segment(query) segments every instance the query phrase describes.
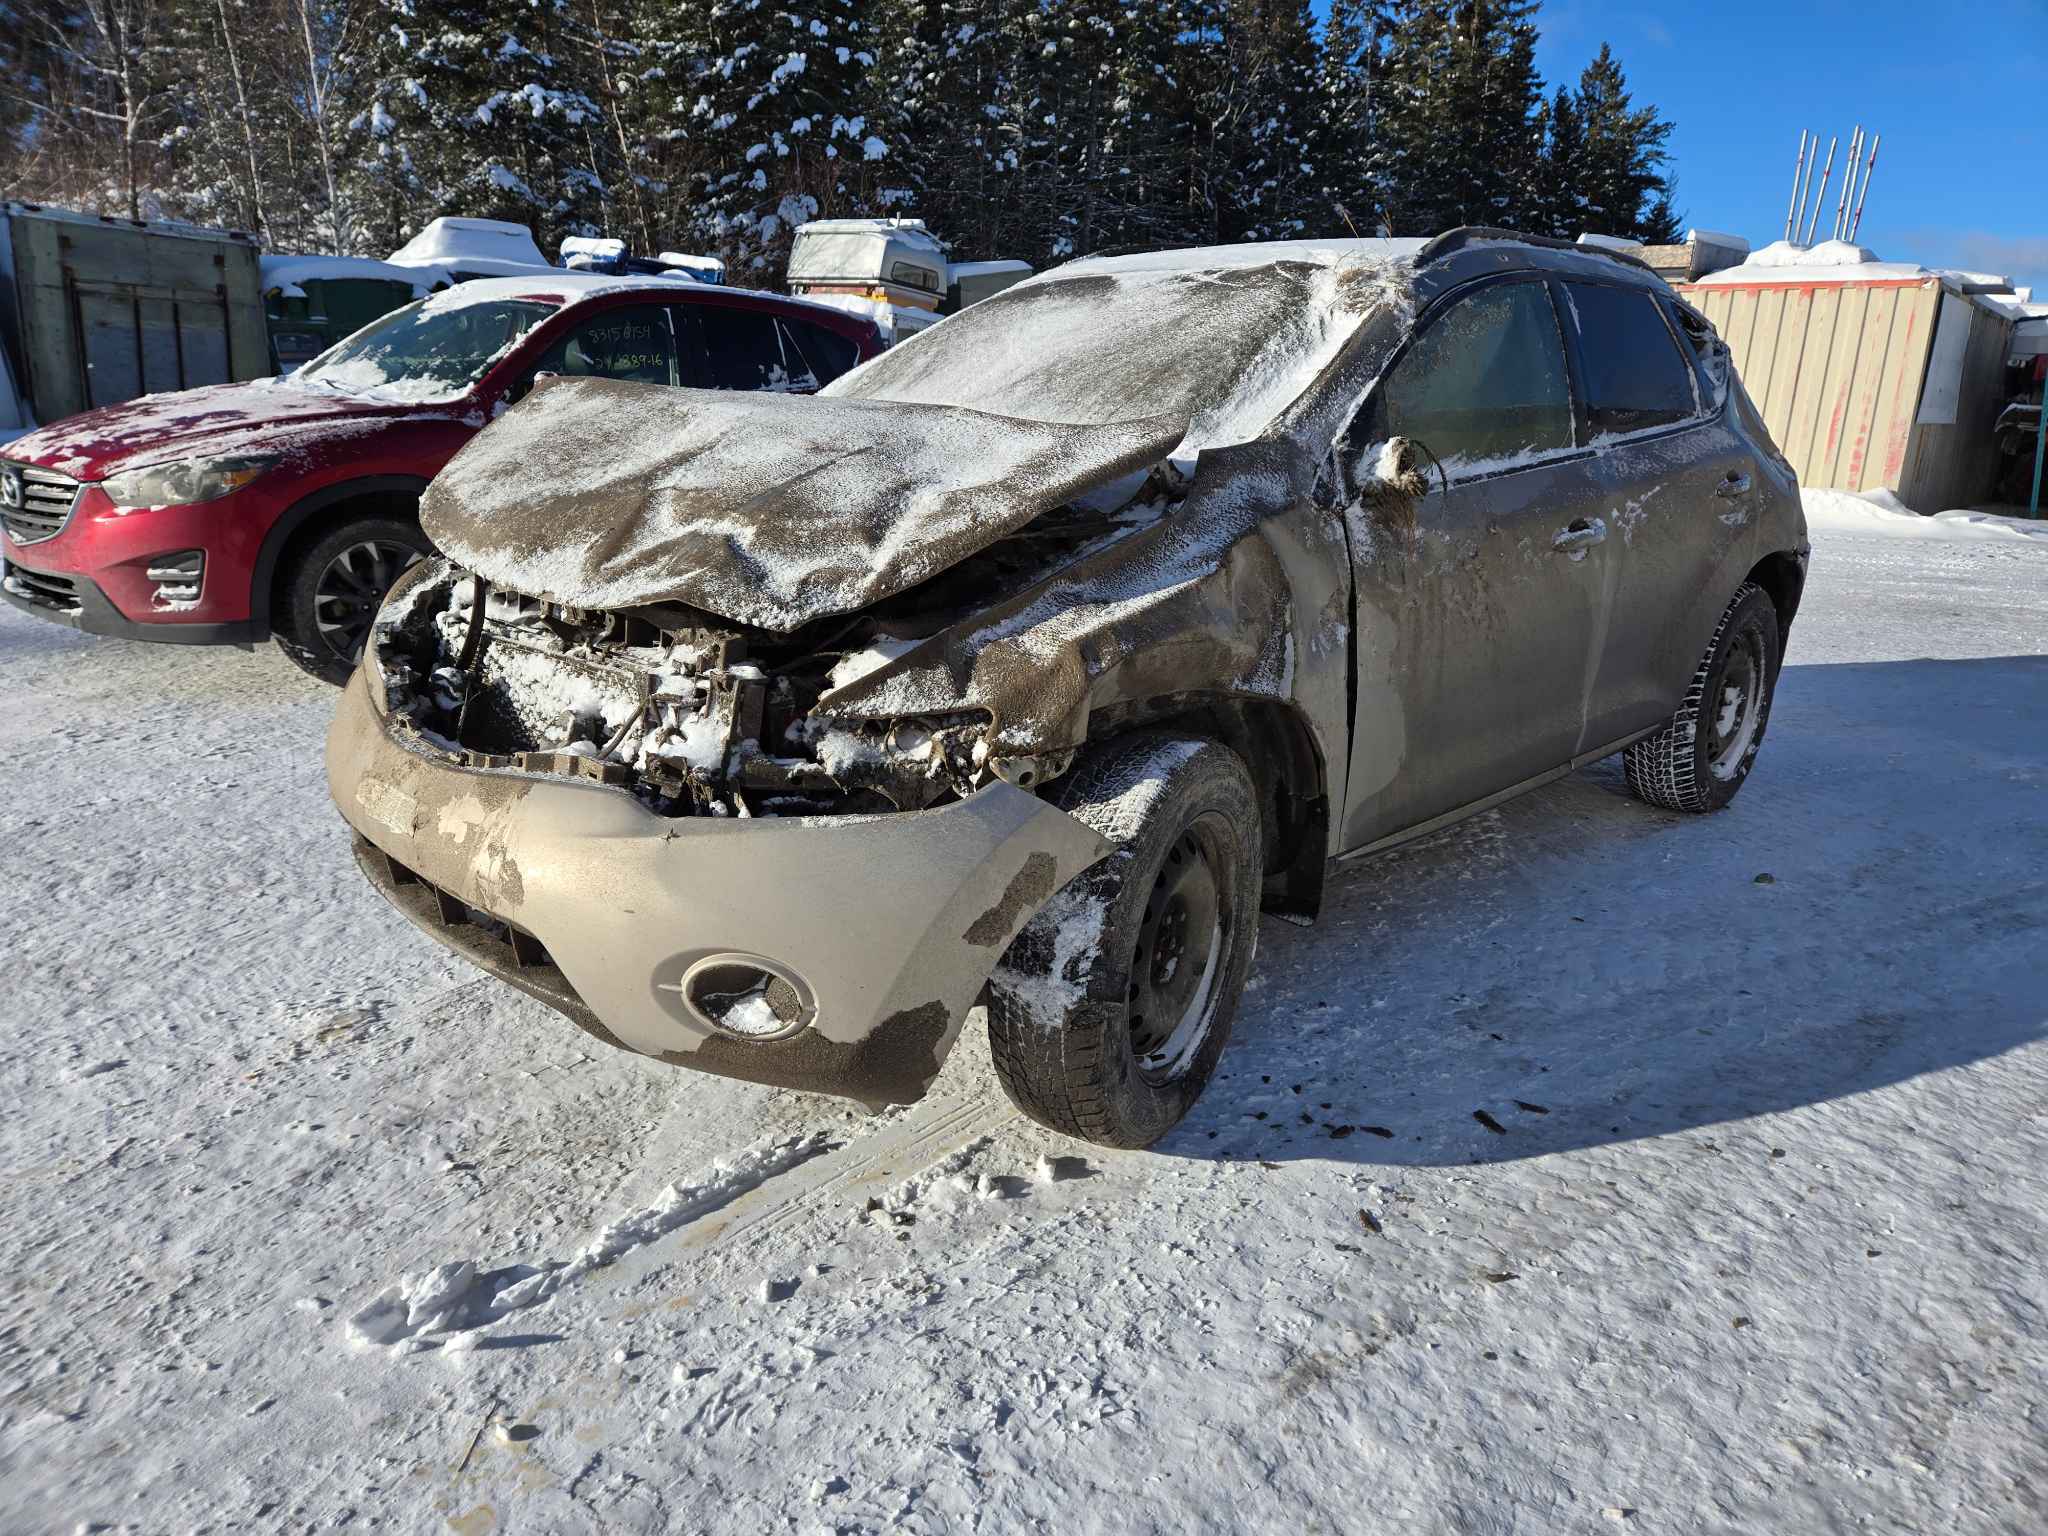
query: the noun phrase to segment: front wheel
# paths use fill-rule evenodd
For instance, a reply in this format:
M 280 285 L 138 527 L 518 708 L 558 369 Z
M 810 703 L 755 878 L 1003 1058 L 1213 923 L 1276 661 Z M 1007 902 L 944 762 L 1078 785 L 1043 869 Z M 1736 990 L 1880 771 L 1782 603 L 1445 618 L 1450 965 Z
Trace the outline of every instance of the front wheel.
M 307 673 L 337 686 L 346 684 L 361 655 L 380 604 L 402 573 L 432 552 L 432 546 L 415 523 L 394 518 L 376 518 L 353 522 L 330 531 L 299 551 L 279 587 L 273 630 L 279 648 Z
M 1726 609 L 1675 717 L 1660 731 L 1628 748 L 1624 755 L 1625 779 L 1631 794 L 1651 804 L 1678 811 L 1702 813 L 1723 809 L 1741 788 L 1761 746 L 1768 721 L 1781 657 L 1777 615 L 1768 593 L 1753 583 L 1744 583 Z
M 1021 931 L 991 979 L 988 1014 L 993 1064 L 1007 1094 L 1025 1114 L 1053 1129 L 1107 1146 L 1134 1148 L 1154 1143 L 1184 1117 L 1209 1080 L 1229 1033 L 1255 950 L 1260 891 L 1261 820 L 1258 796 L 1242 760 L 1213 740 L 1142 733 L 1115 739 L 1086 753 L 1049 798 L 1115 844 L 1115 851 L 1071 882 Z

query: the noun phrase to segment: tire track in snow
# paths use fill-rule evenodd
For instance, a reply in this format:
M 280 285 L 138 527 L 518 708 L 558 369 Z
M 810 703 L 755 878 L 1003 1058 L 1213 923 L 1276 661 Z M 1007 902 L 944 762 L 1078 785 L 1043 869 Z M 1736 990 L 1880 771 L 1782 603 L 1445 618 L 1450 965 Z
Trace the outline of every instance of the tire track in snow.
M 474 1260 L 452 1260 L 389 1284 L 347 1317 L 346 1335 L 357 1348 L 387 1347 L 394 1355 L 439 1348 L 468 1349 L 483 1341 L 488 1329 L 517 1313 L 543 1306 L 574 1286 L 616 1291 L 687 1258 L 704 1258 L 747 1241 L 768 1240 L 812 1216 L 868 1196 L 873 1189 L 913 1177 L 1018 1118 L 1018 1113 L 996 1090 L 931 1096 L 867 1133 L 836 1143 L 823 1132 L 765 1140 L 719 1160 L 693 1181 L 669 1186 L 653 1204 L 608 1222 L 569 1259 L 482 1269 Z
M 749 1241 L 770 1239 L 815 1214 L 867 1198 L 874 1189 L 910 1178 L 1017 1119 L 1020 1113 L 997 1091 L 982 1089 L 964 1094 L 928 1097 L 871 1132 L 860 1135 L 757 1185 L 673 1235 L 670 1241 L 640 1249 L 605 1270 L 604 1284 L 613 1287 L 635 1281 L 682 1257 L 725 1251 Z

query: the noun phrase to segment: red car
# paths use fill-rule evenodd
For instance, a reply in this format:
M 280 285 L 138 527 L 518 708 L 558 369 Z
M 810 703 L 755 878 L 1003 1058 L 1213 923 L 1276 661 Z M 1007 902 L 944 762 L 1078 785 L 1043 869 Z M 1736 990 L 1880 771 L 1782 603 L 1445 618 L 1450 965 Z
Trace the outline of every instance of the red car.
M 415 519 L 418 494 L 456 451 L 546 374 L 593 375 L 686 387 L 810 392 L 881 350 L 880 333 L 866 320 L 798 300 L 679 281 L 566 273 L 471 281 L 386 316 L 284 378 L 155 395 L 73 417 L 0 448 L 0 588 L 15 607 L 91 633 L 184 643 L 252 643 L 271 636 L 305 670 L 339 685 L 353 668 L 379 600 L 402 570 L 431 550 Z

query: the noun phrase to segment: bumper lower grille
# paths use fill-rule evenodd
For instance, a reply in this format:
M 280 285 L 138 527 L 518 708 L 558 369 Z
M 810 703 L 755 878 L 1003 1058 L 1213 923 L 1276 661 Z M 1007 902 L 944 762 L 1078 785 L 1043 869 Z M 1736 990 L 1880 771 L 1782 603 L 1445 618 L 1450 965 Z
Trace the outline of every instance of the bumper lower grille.
M 15 544 L 25 545 L 51 538 L 63 530 L 79 497 L 81 483 L 55 472 L 21 464 L 0 463 L 0 522 Z
M 70 613 L 80 612 L 81 608 L 78 583 L 70 578 L 33 571 L 10 562 L 4 565 L 4 578 L 7 589 L 32 603 Z
M 467 907 L 457 896 L 424 880 L 421 876 L 357 834 L 354 851 L 360 868 L 389 900 L 417 924 L 495 976 L 553 1008 L 605 1043 L 618 1046 L 619 1042 L 597 1019 L 539 942 L 528 933 Z

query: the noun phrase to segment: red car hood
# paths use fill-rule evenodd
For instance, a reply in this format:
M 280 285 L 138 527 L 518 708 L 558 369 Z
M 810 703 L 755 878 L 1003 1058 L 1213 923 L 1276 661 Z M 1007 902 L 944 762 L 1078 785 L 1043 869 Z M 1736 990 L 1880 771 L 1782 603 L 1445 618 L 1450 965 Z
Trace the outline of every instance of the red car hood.
M 81 480 L 96 481 L 122 469 L 198 454 L 284 453 L 311 440 L 361 431 L 391 417 L 458 416 L 461 408 L 412 406 L 367 401 L 274 379 L 157 394 L 73 416 L 30 434 L 0 450 L 9 460 L 34 464 Z

